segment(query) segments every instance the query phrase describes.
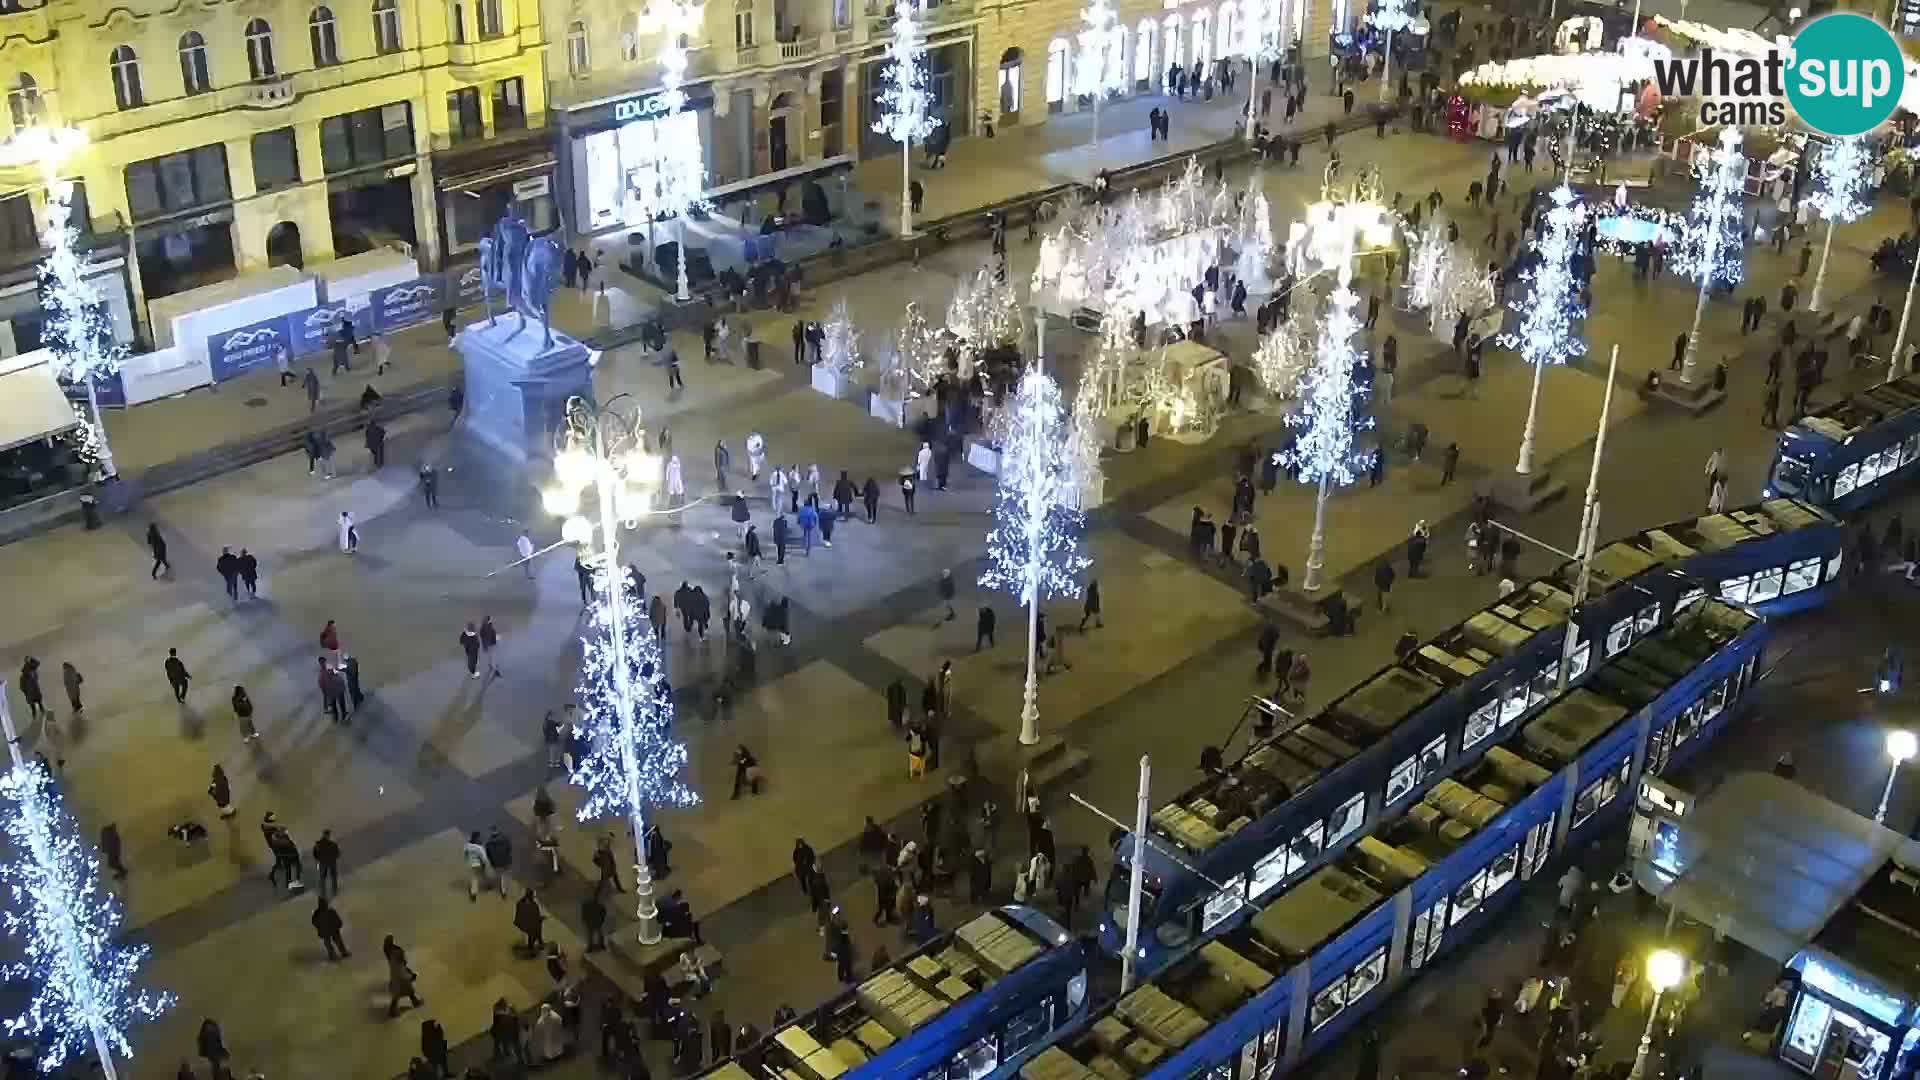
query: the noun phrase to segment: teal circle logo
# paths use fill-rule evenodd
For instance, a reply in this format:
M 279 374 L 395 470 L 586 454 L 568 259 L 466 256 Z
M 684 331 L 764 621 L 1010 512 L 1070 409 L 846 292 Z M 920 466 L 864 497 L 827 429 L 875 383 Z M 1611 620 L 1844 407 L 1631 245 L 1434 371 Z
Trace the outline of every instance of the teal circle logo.
M 1905 83 L 1905 55 L 1889 30 L 1864 15 L 1836 12 L 1813 20 L 1794 37 L 1792 58 L 1787 61 L 1786 90 L 1790 104 L 1807 125 L 1826 134 L 1843 138 L 1866 133 L 1888 120 L 1898 106 Z

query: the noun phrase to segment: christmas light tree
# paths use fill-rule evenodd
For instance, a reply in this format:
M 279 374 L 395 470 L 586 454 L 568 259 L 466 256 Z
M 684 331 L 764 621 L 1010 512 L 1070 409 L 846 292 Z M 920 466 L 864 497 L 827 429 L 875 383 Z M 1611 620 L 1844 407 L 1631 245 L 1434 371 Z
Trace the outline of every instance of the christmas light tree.
M 1677 272 L 1700 282 L 1695 313 L 1684 354 L 1681 381 L 1692 386 L 1696 381 L 1699 328 L 1709 294 L 1714 287 L 1733 288 L 1742 280 L 1743 217 L 1742 198 L 1748 163 L 1740 151 L 1741 135 L 1738 128 L 1729 126 L 1722 129 L 1717 150 L 1697 145 L 1691 156 L 1698 186 L 1674 263 Z
M 1077 502 L 1063 424 L 1061 395 L 1052 378 L 1034 367 L 1023 376 L 1007 406 L 1007 436 L 1000 450 L 993 523 L 987 539 L 988 566 L 979 579 L 980 586 L 1010 593 L 1028 609 L 1028 659 L 1020 741 L 1028 746 L 1038 742 L 1037 670 L 1035 666 L 1038 608 L 1043 600 L 1079 595 L 1078 575 L 1092 563 L 1078 552 L 1085 517 L 1074 507 Z
M 937 126 L 930 112 L 932 104 L 925 46 L 918 24 L 919 0 L 901 0 L 897 8 L 882 75 L 882 89 L 878 99 L 881 114 L 873 125 L 873 130 L 900 144 L 902 151 L 902 186 L 900 236 L 912 234 L 910 184 L 911 143 L 924 138 Z
M 0 879 L 10 895 L 0 923 L 21 948 L 23 960 L 0 967 L 0 975 L 31 996 L 21 1012 L 6 1022 L 8 1035 L 33 1039 L 40 1047 L 39 1065 L 50 1072 L 93 1051 L 109 1080 L 117 1076 L 114 1055 L 132 1058 L 128 1031 L 137 1023 L 158 1017 L 175 1002 L 170 994 L 136 990 L 135 977 L 150 952 L 146 946 L 115 943 L 124 915 L 118 902 L 100 886 L 100 865 L 65 808 L 58 788 L 42 762 L 22 760 L 9 719 L 5 727 L 15 761 L 0 786 L 10 850 L 0 865 Z
M 625 570 L 615 569 L 620 587 L 618 597 L 609 586 L 607 566 L 601 565 L 583 641 L 581 675 L 576 690 L 580 710 L 574 727 L 583 736 L 586 748 L 575 761 L 570 779 L 586 793 L 577 817 L 583 822 L 616 815 L 626 816 L 636 845 L 636 896 L 643 944 L 658 940 L 657 914 L 649 868 L 644 855 L 646 813 L 655 806 L 695 806 L 698 794 L 680 778 L 688 763 L 687 747 L 672 736 L 673 701 L 659 644 L 646 618 L 644 599 Z
M 1572 263 L 1585 214 L 1570 188 L 1564 185 L 1550 193 L 1551 208 L 1546 211 L 1546 227 L 1530 245 L 1536 262 L 1520 276 L 1531 285 L 1524 300 L 1516 300 L 1511 307 L 1522 317 L 1517 330 L 1503 334 L 1497 339 L 1502 346 L 1517 350 L 1534 369 L 1530 399 L 1516 470 L 1522 476 L 1531 472 L 1537 425 L 1539 394 L 1545 365 L 1562 364 L 1585 352 L 1585 344 L 1577 335 L 1576 326 L 1586 313 L 1579 300 Z
M 687 36 L 698 31 L 701 23 L 700 5 L 683 0 L 652 0 L 643 13 L 649 29 L 660 33 L 661 90 L 649 103 L 661 108 L 660 118 L 653 123 L 657 192 L 650 198 L 649 220 L 658 213 L 669 213 L 676 217 L 676 297 L 683 302 L 691 299 L 686 252 L 686 221 L 689 216 L 711 208 L 704 197 L 706 174 L 698 138 L 682 138 L 671 121 L 686 110 L 687 98 L 683 88 L 688 68 Z
M 116 472 L 97 396 L 96 381 L 117 374 L 128 350 L 117 339 L 110 314 L 85 278 L 85 263 L 79 251 L 79 230 L 72 221 L 72 201 L 75 189 L 73 182 L 54 179 L 49 186 L 46 229 L 42 237 L 49 254 L 38 270 L 39 301 L 43 317 L 42 343 L 49 353 L 54 374 L 62 381 L 85 386 L 91 417 L 85 421 L 92 429 L 76 441 L 83 453 L 91 446 L 100 476 L 112 478 Z
M 822 336 L 821 348 L 822 362 L 828 367 L 843 374 L 850 373 L 861 366 L 858 344 L 859 334 L 851 319 L 847 300 L 843 297 L 838 299 L 821 328 Z
M 906 372 L 924 390 L 930 390 L 940 377 L 947 373 L 944 341 L 941 332 L 932 327 L 921 313 L 916 302 L 910 300 L 906 306 L 902 323 L 895 335 L 894 347 L 897 367 Z
M 1872 208 L 1867 186 L 1871 152 L 1859 137 L 1834 139 L 1814 161 L 1814 190 L 1807 196 L 1807 203 L 1827 221 L 1828 226 L 1809 306 L 1812 311 L 1822 311 L 1824 306 L 1824 285 L 1834 230 L 1837 223 L 1855 221 Z
M 1298 309 L 1294 309 L 1289 316 L 1261 340 L 1253 355 L 1254 372 L 1266 393 L 1278 400 L 1293 400 L 1298 394 L 1302 377 L 1315 360 L 1317 329 L 1307 325 Z
M 1430 330 L 1437 335 L 1450 334 L 1452 327 L 1460 315 L 1465 314 L 1471 319 L 1492 310 L 1496 301 L 1495 276 L 1474 253 L 1465 253 L 1455 250 L 1447 253 L 1441 269 L 1429 311 Z
M 958 284 L 948 307 L 946 329 L 962 344 L 960 373 L 963 378 L 971 374 L 973 362 L 980 353 L 989 349 L 1018 343 L 1024 335 L 1023 310 L 1015 288 L 1002 272 L 1003 264 L 998 260 L 988 260 L 978 271 Z
M 1424 224 L 1408 258 L 1406 281 L 1410 304 L 1416 308 L 1431 308 L 1437 299 L 1443 271 L 1454 246 L 1448 240 L 1446 218 L 1435 212 Z
M 1243 131 L 1249 142 L 1253 140 L 1260 121 L 1259 99 L 1261 79 L 1265 69 L 1286 53 L 1282 25 L 1283 12 L 1280 0 L 1244 0 L 1242 25 L 1242 52 L 1250 63 L 1249 94 Z
M 1324 564 L 1326 503 L 1332 488 L 1349 485 L 1372 463 L 1373 452 L 1355 449 L 1355 432 L 1372 427 L 1371 419 L 1360 415 L 1359 406 L 1367 391 L 1353 381 L 1357 357 L 1352 341 L 1360 325 L 1355 313 L 1359 298 L 1344 280 L 1332 291 L 1321 326 L 1316 361 L 1301 380 L 1302 405 L 1285 419 L 1300 434 L 1282 458 L 1303 483 L 1317 485 L 1314 525 L 1303 587 L 1309 591 L 1318 590 Z

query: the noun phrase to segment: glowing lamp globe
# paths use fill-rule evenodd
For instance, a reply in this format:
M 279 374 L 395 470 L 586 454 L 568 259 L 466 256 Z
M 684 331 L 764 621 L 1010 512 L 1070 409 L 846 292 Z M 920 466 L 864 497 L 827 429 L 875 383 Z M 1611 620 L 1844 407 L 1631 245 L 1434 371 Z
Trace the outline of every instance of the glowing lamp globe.
M 570 487 L 550 486 L 542 491 L 542 504 L 547 513 L 560 517 L 570 516 L 576 511 L 579 500 L 578 490 Z
M 630 526 L 646 515 L 649 508 L 647 492 L 639 486 L 623 483 L 615 490 L 614 497 L 615 516 Z
M 1655 991 L 1663 993 L 1679 983 L 1685 973 L 1686 961 L 1682 955 L 1672 949 L 1657 949 L 1647 957 L 1647 975 L 1649 983 Z
M 1886 735 L 1886 753 L 1897 764 L 1902 764 L 1920 754 L 1920 738 L 1910 731 L 1897 728 Z
M 593 524 L 585 518 L 576 514 L 568 517 L 562 525 L 562 541 L 583 546 L 591 543 L 594 532 Z
M 576 446 L 571 446 L 556 455 L 554 460 L 556 478 L 561 485 L 575 492 L 582 490 L 595 480 L 595 467 L 593 455 L 584 449 Z

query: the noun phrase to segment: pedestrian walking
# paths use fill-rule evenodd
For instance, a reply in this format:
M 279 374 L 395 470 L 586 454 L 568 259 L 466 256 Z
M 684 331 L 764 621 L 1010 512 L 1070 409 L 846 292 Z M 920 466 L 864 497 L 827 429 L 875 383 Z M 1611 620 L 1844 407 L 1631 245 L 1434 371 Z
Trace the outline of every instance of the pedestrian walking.
M 530 954 L 539 951 L 545 944 L 542 930 L 545 916 L 531 888 L 526 888 L 516 904 L 513 921 L 516 928 L 526 936 L 525 947 Z
M 1083 616 L 1079 624 L 1079 630 L 1084 631 L 1089 620 L 1093 622 L 1096 628 L 1104 628 L 1101 597 L 1098 578 L 1089 579 L 1084 595 Z
M 353 515 L 348 511 L 342 511 L 337 521 L 337 538 L 339 549 L 342 553 L 351 554 L 356 553 L 359 539 Z
M 581 911 L 582 924 L 586 930 L 584 951 L 589 953 L 606 949 L 607 943 L 605 928 L 608 917 L 608 910 L 602 898 L 602 890 L 595 888 L 582 900 Z
M 1383 613 L 1389 610 L 1391 605 L 1390 597 L 1395 581 L 1396 573 L 1390 560 L 1383 559 L 1376 566 L 1374 576 L 1378 608 Z
M 500 673 L 496 656 L 499 635 L 490 615 L 483 617 L 477 633 L 482 651 L 487 661 L 489 677 L 497 677 Z
M 238 571 L 242 582 L 247 591 L 249 599 L 256 599 L 259 581 L 258 560 L 244 545 L 236 560 Z
M 149 577 L 156 580 L 164 570 L 171 575 L 171 566 L 167 556 L 167 544 L 156 523 L 150 522 L 146 534 L 146 543 L 153 557 L 153 566 Z
M 716 490 L 724 493 L 727 489 L 727 472 L 731 464 L 731 454 L 723 440 L 717 440 L 713 452 L 713 461 L 716 477 Z
M 478 892 L 488 885 L 488 873 L 489 865 L 486 850 L 479 832 L 473 831 L 462 849 L 463 861 L 468 871 L 470 902 L 477 900 Z
M 468 622 L 459 637 L 459 643 L 463 653 L 470 678 L 475 679 L 480 678 L 478 668 L 481 648 L 480 639 L 475 626 L 472 622 Z
M 1443 471 L 1441 481 L 1442 486 L 1451 483 L 1455 477 L 1460 456 L 1459 445 L 1457 441 L 1449 444 L 1443 453 L 1442 466 Z
M 944 606 L 945 612 L 943 621 L 953 621 L 956 617 L 954 602 L 956 595 L 956 586 L 951 568 L 943 568 L 937 584 L 937 591 L 939 602 Z
M 880 495 L 876 479 L 869 475 L 862 489 L 862 498 L 866 513 L 866 520 L 868 524 L 877 524 L 877 515 L 879 507 Z
M 192 677 L 185 664 L 179 657 L 175 648 L 169 648 L 167 658 L 163 666 L 166 677 L 176 702 L 185 702 Z
M 84 710 L 81 691 L 85 679 L 71 661 L 62 663 L 62 682 L 70 703 L 71 712 L 78 714 Z
M 35 657 L 27 656 L 23 661 L 19 676 L 19 686 L 21 693 L 27 704 L 30 719 L 39 719 L 47 714 L 43 701 L 43 695 L 39 675 L 40 662 Z
M 123 843 L 116 823 L 109 822 L 101 827 L 98 846 L 110 870 L 116 878 L 125 878 L 129 873 L 122 860 L 123 850 Z
M 411 1007 L 423 1007 L 425 1001 L 418 995 L 415 985 L 418 976 L 409 966 L 404 949 L 399 946 L 391 934 L 383 940 L 382 951 L 388 966 L 388 987 L 390 998 L 388 1014 L 390 1018 L 398 1015 L 399 1003 L 403 998 L 409 1001 Z
M 341 852 L 338 844 L 331 835 L 331 829 L 323 829 L 322 834 L 310 851 L 318 871 L 317 887 L 321 895 L 337 896 L 339 891 L 338 864 Z
M 215 764 L 212 769 L 208 793 L 215 805 L 218 816 L 224 819 L 233 817 L 237 811 L 232 802 L 231 785 L 222 765 Z
M 317 406 L 321 396 L 321 386 L 320 381 L 313 368 L 309 367 L 304 370 L 302 377 L 302 385 L 309 404 L 310 415 L 317 411 Z
M 223 546 L 216 562 L 216 571 L 223 580 L 225 591 L 232 602 L 238 603 L 239 577 L 238 557 L 234 555 L 229 547 Z
M 624 894 L 625 890 L 618 875 L 618 862 L 613 851 L 613 838 L 611 834 L 606 834 L 597 839 L 592 860 L 599 874 L 595 889 L 597 895 L 609 887 L 615 892 Z
M 196 1037 L 197 1054 L 208 1062 L 210 1080 L 220 1080 L 231 1075 L 229 1065 L 230 1055 L 225 1046 L 220 1026 L 211 1017 L 203 1020 Z
M 339 914 L 331 905 L 325 894 L 317 897 L 316 909 L 311 917 L 311 922 L 326 951 L 327 960 L 334 961 L 350 958 L 352 954 L 347 948 L 342 938 L 343 922 Z
M 453 1074 L 450 1064 L 450 1047 L 444 1028 L 435 1020 L 429 1019 L 421 1023 L 421 1054 L 443 1080 L 451 1080 Z

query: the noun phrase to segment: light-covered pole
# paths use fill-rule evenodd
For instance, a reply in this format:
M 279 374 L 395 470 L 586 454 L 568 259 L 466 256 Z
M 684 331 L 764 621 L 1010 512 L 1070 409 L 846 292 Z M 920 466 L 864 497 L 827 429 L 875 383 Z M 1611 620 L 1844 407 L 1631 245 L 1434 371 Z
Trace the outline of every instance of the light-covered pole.
M 1080 33 L 1081 57 L 1074 71 L 1076 93 L 1092 95 L 1093 103 L 1090 146 L 1098 145 L 1102 102 L 1114 79 L 1110 72 L 1115 11 L 1110 0 L 1090 0 L 1080 13 L 1085 27 Z M 1097 171 L 1099 167 L 1097 160 L 1091 166 Z
M 1809 305 L 1811 312 L 1824 311 L 1824 288 L 1832 241 L 1837 223 L 1855 221 L 1871 208 L 1866 191 L 1869 169 L 1869 154 L 1866 144 L 1858 137 L 1834 139 L 1814 161 L 1815 188 L 1808 198 L 1809 205 L 1821 214 L 1828 225 Z
M 1132 857 L 1130 871 L 1128 912 L 1124 949 L 1121 994 L 1131 991 L 1134 983 L 1139 947 L 1140 913 L 1144 890 L 1146 841 L 1149 818 L 1151 768 L 1149 755 L 1141 755 L 1139 766 Z
M 873 130 L 900 144 L 902 152 L 900 235 L 904 238 L 913 234 L 910 167 L 912 142 L 930 135 L 936 123 L 930 114 L 932 101 L 929 87 L 925 45 L 918 26 L 921 0 L 903 0 L 898 4 L 883 71 L 883 88 L 878 99 L 882 115 L 873 123 Z
M 1249 143 L 1253 142 L 1260 117 L 1258 106 L 1263 69 L 1284 53 L 1282 20 L 1283 12 L 1280 0 L 1246 0 L 1246 21 L 1247 32 L 1244 50 L 1251 63 L 1248 101 L 1243 136 Z
M 1676 265 L 1680 273 L 1699 279 L 1696 307 L 1684 352 L 1680 382 L 1692 387 L 1697 381 L 1699 330 L 1710 293 L 1715 283 L 1731 286 L 1741 281 L 1740 246 L 1743 240 L 1740 218 L 1742 212 L 1739 197 L 1744 188 L 1747 161 L 1741 153 L 1741 134 L 1739 128 L 1729 125 L 1721 130 L 1718 150 L 1695 149 L 1695 156 L 1707 159 L 1695 169 L 1700 182 Z
M 1896 379 L 1904 373 L 1903 352 L 1907 335 L 1916 287 L 1920 282 L 1920 252 L 1917 252 L 1906 293 L 1893 351 L 1889 359 L 1888 380 Z
M 1524 477 L 1532 472 L 1538 417 L 1539 394 L 1545 366 L 1563 363 L 1586 352 L 1586 345 L 1573 331 L 1584 314 L 1575 285 L 1572 263 L 1585 214 L 1570 188 L 1564 185 L 1551 192 L 1552 208 L 1547 211 L 1547 227 L 1534 248 L 1540 262 L 1522 275 L 1532 283 L 1526 299 L 1512 305 L 1522 318 L 1516 331 L 1499 336 L 1501 345 L 1517 350 L 1533 369 L 1532 388 L 1515 472 Z
M 697 140 L 676 139 L 671 122 L 684 112 L 687 99 L 683 87 L 688 66 L 688 51 L 684 38 L 698 30 L 702 23 L 701 4 L 687 0 L 652 0 L 644 12 L 649 29 L 660 32 L 661 89 L 655 98 L 662 103 L 663 117 L 654 121 L 655 149 L 661 156 L 655 167 L 664 173 L 664 202 L 676 215 L 677 276 L 675 297 L 682 303 L 691 299 L 687 252 L 686 218 L 704 204 L 705 168 L 700 162 L 701 148 Z M 668 138 L 659 138 L 664 125 Z
M 1556 694 L 1565 692 L 1570 682 L 1572 659 L 1577 649 L 1579 628 L 1575 617 L 1586 602 L 1591 580 L 1591 562 L 1595 549 L 1600 512 L 1599 481 L 1620 348 L 1615 344 L 1611 352 L 1583 509 L 1577 546 L 1578 568 L 1556 680 Z
M 1382 103 L 1387 103 L 1390 93 L 1393 36 L 1395 31 L 1407 28 L 1413 21 L 1410 0 L 1376 0 L 1375 8 L 1370 17 L 1371 24 L 1385 33 L 1384 56 L 1378 99 Z

